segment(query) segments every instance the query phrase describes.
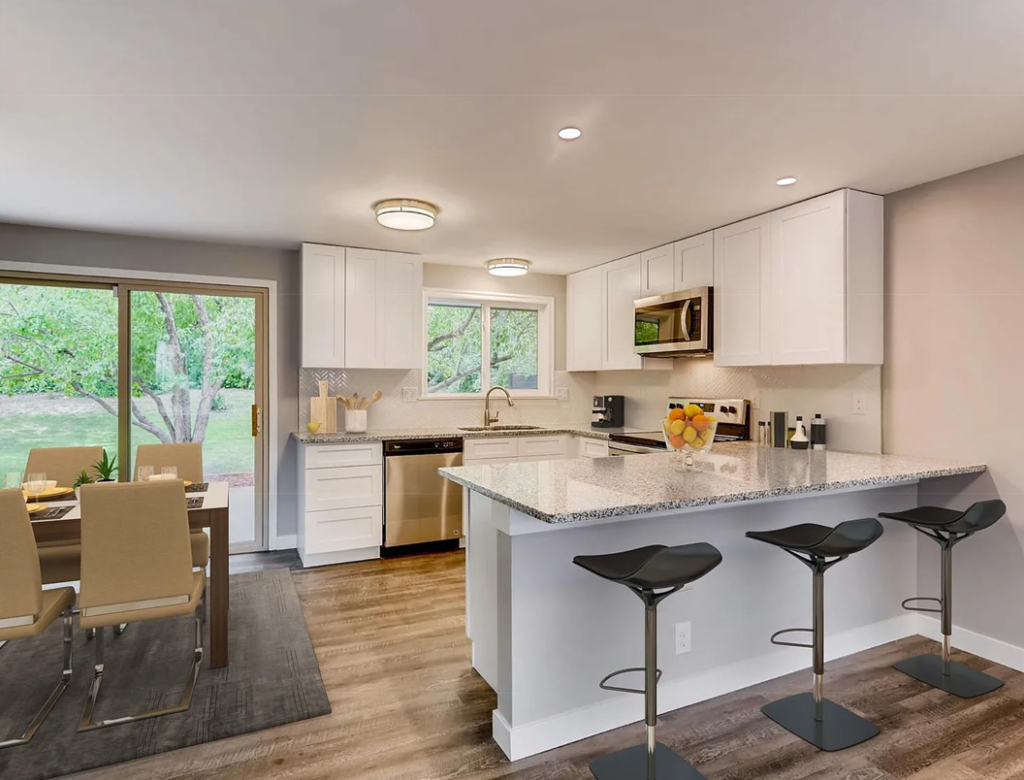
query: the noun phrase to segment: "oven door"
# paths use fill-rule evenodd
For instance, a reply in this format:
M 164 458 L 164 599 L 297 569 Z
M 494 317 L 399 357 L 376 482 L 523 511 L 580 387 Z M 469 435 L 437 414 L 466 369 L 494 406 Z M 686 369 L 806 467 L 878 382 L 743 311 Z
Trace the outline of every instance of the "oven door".
M 711 352 L 711 287 L 703 287 L 662 296 L 658 296 L 634 301 L 634 350 L 636 354 L 668 357 L 683 354 L 707 354 Z

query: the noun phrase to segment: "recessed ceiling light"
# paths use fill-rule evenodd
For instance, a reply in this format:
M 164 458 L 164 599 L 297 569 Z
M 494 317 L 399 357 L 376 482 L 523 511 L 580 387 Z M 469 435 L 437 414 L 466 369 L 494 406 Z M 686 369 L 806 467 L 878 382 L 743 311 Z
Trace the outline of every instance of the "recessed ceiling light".
M 521 276 L 527 274 L 531 264 L 528 260 L 517 258 L 500 258 L 487 261 L 486 264 L 489 273 L 496 276 L 508 277 Z
M 791 176 L 788 176 L 780 178 L 775 182 L 779 186 L 789 186 L 797 183 L 798 179 L 799 178 Z
M 378 202 L 374 205 L 377 221 L 383 226 L 393 229 L 411 231 L 428 229 L 434 225 L 438 209 L 435 205 L 424 201 L 409 199 L 391 199 Z
M 557 136 L 563 140 L 575 140 L 581 137 L 582 132 L 579 128 L 573 127 L 565 127 L 558 131 Z

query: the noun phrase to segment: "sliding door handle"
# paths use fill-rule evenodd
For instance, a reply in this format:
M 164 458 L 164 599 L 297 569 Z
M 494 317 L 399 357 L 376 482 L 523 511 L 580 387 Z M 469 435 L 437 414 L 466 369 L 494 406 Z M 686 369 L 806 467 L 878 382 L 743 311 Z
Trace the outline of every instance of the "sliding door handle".
M 252 435 L 254 437 L 258 437 L 262 431 L 262 413 L 258 405 L 253 404 L 251 409 Z

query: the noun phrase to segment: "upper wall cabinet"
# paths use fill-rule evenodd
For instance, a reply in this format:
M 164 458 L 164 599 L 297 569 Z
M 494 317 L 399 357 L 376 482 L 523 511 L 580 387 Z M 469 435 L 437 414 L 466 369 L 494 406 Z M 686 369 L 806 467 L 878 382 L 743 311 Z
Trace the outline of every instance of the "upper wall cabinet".
M 673 291 L 681 291 L 714 285 L 714 231 L 709 232 L 676 242 L 673 246 L 674 269 L 673 282 Z
M 567 325 L 566 366 L 568 371 L 596 371 L 601 369 L 603 344 L 601 336 L 604 317 L 604 301 L 602 295 L 602 267 L 598 266 L 567 276 Z
M 334 368 L 388 368 L 409 369 L 419 367 L 422 336 L 422 261 L 417 257 L 405 254 L 371 250 L 304 244 L 302 248 L 302 366 L 307 367 Z
M 601 266 L 602 297 L 606 305 L 604 322 L 601 330 L 602 348 L 602 370 L 638 369 L 643 367 L 643 359 L 634 352 L 634 301 L 641 297 L 641 255 L 634 255 Z
M 668 244 L 661 247 L 645 251 L 640 254 L 640 297 L 645 297 L 661 295 L 674 291 L 674 259 L 673 244 Z
M 844 189 L 715 231 L 715 365 L 881 364 L 883 359 L 883 197 Z

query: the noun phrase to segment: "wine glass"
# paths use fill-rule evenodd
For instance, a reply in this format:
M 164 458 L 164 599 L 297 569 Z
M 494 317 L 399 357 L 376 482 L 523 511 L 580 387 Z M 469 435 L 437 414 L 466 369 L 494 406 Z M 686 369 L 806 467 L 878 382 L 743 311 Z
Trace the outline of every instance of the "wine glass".
M 137 481 L 142 482 L 148 482 L 154 475 L 154 467 L 152 466 L 143 465 L 138 467 L 137 472 Z
M 161 478 L 165 480 L 173 480 L 178 478 L 177 467 L 172 465 L 173 466 L 165 466 L 161 468 Z
M 47 483 L 47 478 L 45 473 L 41 472 L 27 474 L 24 488 L 29 495 L 37 499 L 46 491 Z
M 11 471 L 5 473 L 3 476 L 3 487 L 9 489 L 22 488 L 22 484 L 23 482 L 21 473 L 17 471 Z

